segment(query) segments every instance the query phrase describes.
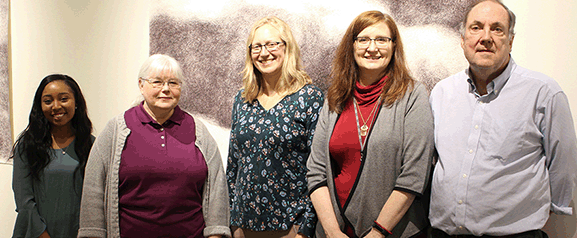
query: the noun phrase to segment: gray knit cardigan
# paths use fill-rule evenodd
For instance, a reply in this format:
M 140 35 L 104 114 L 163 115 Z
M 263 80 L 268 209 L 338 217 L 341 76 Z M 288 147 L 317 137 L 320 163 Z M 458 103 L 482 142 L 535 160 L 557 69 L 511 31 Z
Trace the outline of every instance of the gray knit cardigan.
M 334 112 L 330 112 L 326 102 L 319 117 L 312 145 L 312 150 L 307 165 L 309 171 L 307 175 L 309 190 L 312 192 L 322 186 L 328 186 L 332 204 L 341 230 L 344 229 L 345 222 L 352 225 L 357 236 L 361 237 L 367 234 L 393 190 L 405 191 L 417 196 L 408 211 L 392 231 L 393 235 L 388 237 L 410 237 L 418 233 L 428 226 L 427 214 L 429 197 L 426 192 L 432 165 L 432 158 L 434 150 L 433 127 L 433 120 L 430 106 L 428 100 L 428 93 L 422 84 L 416 83 L 412 91 L 408 91 L 402 98 L 389 107 L 382 105 L 367 140 L 367 150 L 351 193 L 343 209 L 338 206 L 338 200 L 334 183 L 334 176 L 338 171 L 332 165 L 329 150 L 329 142 L 339 115 Z M 317 237 L 325 237 L 320 221 L 317 226 Z

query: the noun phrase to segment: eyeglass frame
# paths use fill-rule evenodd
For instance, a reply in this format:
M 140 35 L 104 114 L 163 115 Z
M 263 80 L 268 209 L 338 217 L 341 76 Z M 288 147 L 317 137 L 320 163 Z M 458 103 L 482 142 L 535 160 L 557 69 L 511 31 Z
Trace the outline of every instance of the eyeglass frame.
M 262 52 L 263 50 L 263 48 L 270 52 L 273 52 L 278 50 L 281 45 L 285 45 L 287 44 L 283 41 L 277 41 L 275 42 L 268 42 L 264 44 L 254 45 L 251 44 L 249 47 L 250 52 L 253 54 L 258 54 Z M 276 48 L 272 49 L 269 49 L 270 46 L 266 46 L 271 44 L 275 44 L 272 46 Z M 254 51 L 254 47 L 258 47 L 259 49 L 258 51 Z
M 370 46 L 371 42 L 374 42 L 378 49 L 379 46 L 382 47 L 386 46 L 395 41 L 394 40 L 394 39 L 390 37 L 378 37 L 374 38 L 366 37 L 355 37 L 354 40 L 358 45 L 359 48 L 367 48 Z M 360 45 L 363 44 L 359 42 L 359 39 L 366 39 L 370 41 L 365 45 L 367 46 Z M 385 44 L 380 44 L 376 41 L 381 38 L 383 39 L 387 39 Z
M 180 89 L 182 85 L 182 81 L 178 79 L 173 78 L 166 80 L 162 80 L 158 78 L 146 78 L 140 77 L 140 79 L 145 81 L 149 83 L 153 88 L 163 88 L 165 84 L 171 89 Z M 150 82 L 153 80 L 162 82 L 162 84 L 158 85 L 157 83 L 155 86 L 155 82 Z M 177 83 L 173 86 L 171 86 L 170 82 L 171 83 Z

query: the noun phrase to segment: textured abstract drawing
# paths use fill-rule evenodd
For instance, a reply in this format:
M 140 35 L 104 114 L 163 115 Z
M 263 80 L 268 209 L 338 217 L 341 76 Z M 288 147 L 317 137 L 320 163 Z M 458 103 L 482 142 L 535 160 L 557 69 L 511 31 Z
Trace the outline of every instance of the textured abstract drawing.
M 329 82 L 330 65 L 336 48 L 350 22 L 360 13 L 369 10 L 379 10 L 392 16 L 397 22 L 405 48 L 406 56 L 412 75 L 430 89 L 440 80 L 465 68 L 467 64 L 460 47 L 459 25 L 464 14 L 465 9 L 471 0 L 420 1 L 416 0 L 398 1 L 391 0 L 373 1 L 312 1 L 296 0 L 283 2 L 227 0 L 219 0 L 206 2 L 178 0 L 153 0 L 150 21 L 150 54 L 163 53 L 175 57 L 183 66 L 186 78 L 180 105 L 185 109 L 208 121 L 215 129 L 211 131 L 221 146 L 221 152 L 225 152 L 233 98 L 241 86 L 242 81 L 240 73 L 244 65 L 247 38 L 252 24 L 262 17 L 274 15 L 284 20 L 290 26 L 301 49 L 301 55 L 305 69 L 313 79 L 314 83 L 326 92 Z
M 12 138 L 10 118 L 9 89 L 8 53 L 8 24 L 9 0 L 0 0 L 0 163 L 12 163 L 9 159 L 12 145 Z

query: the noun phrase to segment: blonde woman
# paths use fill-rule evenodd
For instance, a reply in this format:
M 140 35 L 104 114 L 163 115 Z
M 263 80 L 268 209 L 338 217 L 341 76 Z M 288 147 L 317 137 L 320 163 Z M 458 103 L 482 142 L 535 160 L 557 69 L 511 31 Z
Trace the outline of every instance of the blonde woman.
M 227 171 L 231 210 L 231 225 L 233 229 L 234 237 L 311 237 L 314 233 L 316 218 L 307 190 L 306 173 L 306 162 L 309 155 L 318 113 L 322 106 L 323 95 L 318 87 L 311 85 L 311 79 L 301 68 L 299 48 L 287 24 L 276 17 L 267 17 L 258 21 L 253 25 L 247 42 L 245 67 L 243 73 L 243 87 L 236 96 L 232 112 L 232 122 Z

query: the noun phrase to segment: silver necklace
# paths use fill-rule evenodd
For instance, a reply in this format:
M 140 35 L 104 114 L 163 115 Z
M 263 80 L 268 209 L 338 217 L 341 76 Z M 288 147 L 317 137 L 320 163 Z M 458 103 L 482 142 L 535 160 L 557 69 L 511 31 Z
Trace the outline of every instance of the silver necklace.
M 62 154 L 65 155 L 67 152 L 68 147 L 70 147 L 70 144 L 73 144 L 71 143 L 67 146 L 63 148 L 58 145 L 58 144 L 54 138 L 52 134 L 51 135 L 52 139 L 57 148 L 55 149 L 59 149 L 62 150 Z

